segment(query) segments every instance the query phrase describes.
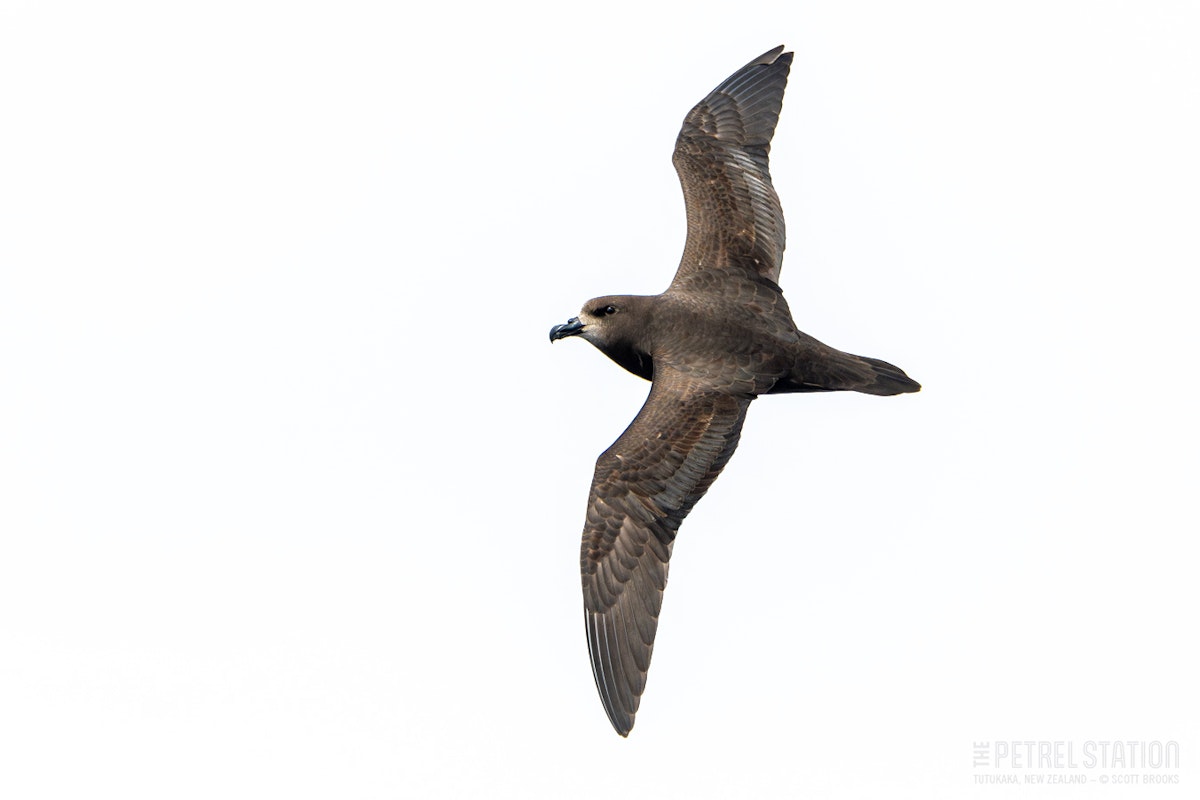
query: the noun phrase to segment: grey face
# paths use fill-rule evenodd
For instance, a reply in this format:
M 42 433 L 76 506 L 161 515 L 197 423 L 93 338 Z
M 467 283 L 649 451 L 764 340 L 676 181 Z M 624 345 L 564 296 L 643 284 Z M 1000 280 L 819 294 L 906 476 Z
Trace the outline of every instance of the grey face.
M 567 323 L 554 326 L 550 332 L 550 341 L 581 334 L 587 328 L 591 328 L 594 336 L 597 326 L 603 329 L 602 321 L 617 313 L 616 298 L 598 298 L 589 301 L 582 310 L 579 316 L 571 318 Z

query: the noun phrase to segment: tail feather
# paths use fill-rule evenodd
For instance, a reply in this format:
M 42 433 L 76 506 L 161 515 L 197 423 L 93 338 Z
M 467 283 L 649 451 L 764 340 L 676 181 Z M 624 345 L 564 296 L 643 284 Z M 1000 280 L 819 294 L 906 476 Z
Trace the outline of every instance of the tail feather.
M 862 357 L 856 357 L 862 362 L 869 366 L 874 372 L 874 381 L 863 387 L 854 390 L 875 395 L 891 395 L 916 392 L 920 391 L 921 385 L 907 376 L 903 370 L 887 362 L 877 359 Z
M 907 376 L 903 370 L 887 362 L 877 359 L 853 355 L 823 346 L 817 351 L 808 350 L 798 360 L 792 374 L 779 381 L 768 393 L 781 393 L 835 391 L 855 391 L 868 394 L 886 396 L 920 391 L 921 385 Z

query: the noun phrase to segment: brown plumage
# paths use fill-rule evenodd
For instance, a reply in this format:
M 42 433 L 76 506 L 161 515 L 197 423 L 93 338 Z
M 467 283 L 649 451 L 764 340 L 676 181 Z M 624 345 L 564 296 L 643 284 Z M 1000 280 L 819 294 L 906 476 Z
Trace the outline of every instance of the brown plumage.
M 580 335 L 624 368 L 653 382 L 647 401 L 629 427 L 598 460 L 591 487 L 582 544 L 581 563 L 586 632 L 596 686 L 613 727 L 624 737 L 631 729 L 646 682 L 673 542 L 680 524 L 722 470 L 735 449 L 749 403 L 761 394 L 848 390 L 883 396 L 918 391 L 920 386 L 891 364 L 838 351 L 798 330 L 777 282 L 786 238 L 782 210 L 769 175 L 768 156 L 793 55 L 774 48 L 735 73 L 687 114 L 672 157 L 686 197 L 688 232 L 682 260 L 668 291 L 654 296 L 609 296 L 588 301 L 577 318 L 551 329 L 550 340 Z

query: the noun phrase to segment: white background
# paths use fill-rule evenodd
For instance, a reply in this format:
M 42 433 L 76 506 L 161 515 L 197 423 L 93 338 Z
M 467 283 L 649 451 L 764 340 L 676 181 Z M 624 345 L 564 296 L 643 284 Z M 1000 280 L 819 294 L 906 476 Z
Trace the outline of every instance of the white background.
M 0 3 L 0 796 L 8 798 L 780 797 L 1008 797 L 1018 792 L 974 783 L 973 741 L 1177 740 L 1183 749 L 1178 787 L 1039 789 L 1075 796 L 1193 798 L 1200 778 L 1195 501 L 1197 478 L 1195 275 L 1200 265 L 1200 9 L 1190 2 L 608 3 L 586 9 L 551 3 Z M 685 111 L 732 71 L 781 41 L 797 53 L 771 159 L 790 228 L 782 282 L 801 328 L 834 346 L 898 363 L 926 387 L 917 396 L 772 396 L 753 406 L 737 456 L 680 532 L 647 694 L 629 740 L 614 735 L 594 691 L 581 622 L 576 558 L 593 461 L 634 415 L 648 387 L 578 340 L 549 345 L 546 332 L 595 294 L 659 292 L 671 279 L 684 239 L 683 205 L 669 154 Z

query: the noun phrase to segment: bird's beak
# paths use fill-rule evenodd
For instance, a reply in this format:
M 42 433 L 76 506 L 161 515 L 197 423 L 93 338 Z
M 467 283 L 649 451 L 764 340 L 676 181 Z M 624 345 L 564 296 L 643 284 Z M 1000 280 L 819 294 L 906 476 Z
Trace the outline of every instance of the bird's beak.
M 579 334 L 585 326 L 577 317 L 573 317 L 566 323 L 553 326 L 549 334 L 550 342 L 560 339 Z

